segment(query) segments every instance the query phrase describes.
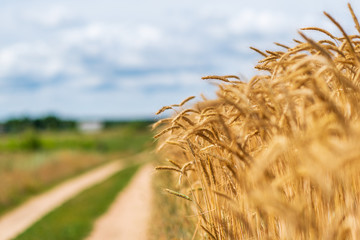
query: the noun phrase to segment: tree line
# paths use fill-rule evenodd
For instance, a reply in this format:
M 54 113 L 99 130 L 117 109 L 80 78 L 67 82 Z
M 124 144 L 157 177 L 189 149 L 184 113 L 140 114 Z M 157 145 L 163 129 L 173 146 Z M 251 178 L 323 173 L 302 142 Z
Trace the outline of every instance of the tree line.
M 53 131 L 72 130 L 76 130 L 80 121 L 71 119 L 63 119 L 59 117 L 52 115 L 43 117 L 39 118 L 22 117 L 9 119 L 0 123 L 0 128 L 2 132 L 9 133 L 16 133 L 23 132 L 27 130 L 42 131 Z M 111 128 L 121 126 L 130 126 L 137 129 L 143 129 L 153 122 L 153 120 L 139 120 L 135 121 L 123 120 L 105 120 L 101 122 L 103 123 L 103 128 Z
M 77 125 L 77 121 L 73 120 L 65 120 L 55 116 L 50 115 L 45 117 L 39 118 L 31 118 L 27 117 L 15 118 L 7 120 L 2 123 L 2 128 L 3 132 L 12 133 L 22 132 L 30 129 L 38 131 L 51 130 L 69 130 L 76 129 Z

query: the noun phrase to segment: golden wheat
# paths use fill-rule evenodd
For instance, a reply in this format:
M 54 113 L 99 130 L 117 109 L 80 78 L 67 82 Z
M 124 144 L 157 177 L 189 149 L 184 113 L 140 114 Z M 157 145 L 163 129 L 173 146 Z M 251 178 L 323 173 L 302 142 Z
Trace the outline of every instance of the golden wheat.
M 157 167 L 174 171 L 186 180 L 180 181 L 184 189 L 191 193 L 191 197 L 172 190 L 165 190 L 174 195 L 191 201 L 190 205 L 199 217 L 197 229 L 202 229 L 201 236 L 205 238 L 220 239 L 360 239 L 360 67 L 360 44 L 358 35 L 348 35 L 336 20 L 328 14 L 324 13 L 343 35 L 339 37 L 323 29 L 313 27 L 302 29 L 322 32 L 327 38 L 316 42 L 300 31 L 303 41 L 294 40 L 298 45 L 291 47 L 277 43 L 284 51 L 263 51 L 251 48 L 264 57 L 255 68 L 269 72 L 254 77 L 247 83 L 242 82 L 235 76 L 207 76 L 202 79 L 215 79 L 224 82 L 220 84 L 216 100 L 204 100 L 195 104 L 193 109 L 180 110 L 178 114 L 155 125 L 163 127 L 158 134 L 160 151 L 171 159 L 172 167 Z M 350 12 L 355 23 L 355 28 L 360 32 L 360 26 L 351 6 L 349 5 Z M 179 105 L 174 105 L 161 109 L 159 113 L 168 109 L 180 108 L 190 97 Z M 237 81 L 229 81 L 233 77 Z

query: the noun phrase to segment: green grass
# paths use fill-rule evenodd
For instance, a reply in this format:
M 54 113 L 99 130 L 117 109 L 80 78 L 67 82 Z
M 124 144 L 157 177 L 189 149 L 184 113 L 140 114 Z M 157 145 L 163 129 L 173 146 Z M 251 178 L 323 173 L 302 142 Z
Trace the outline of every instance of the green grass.
M 177 190 L 178 185 L 176 184 L 177 180 L 171 172 L 159 171 L 153 175 L 153 182 L 154 199 L 151 223 L 149 231 L 149 240 L 187 239 L 192 239 L 193 233 L 194 233 L 197 220 L 196 216 L 188 204 L 186 200 L 167 193 L 162 189 L 168 188 Z M 159 163 L 159 165 L 164 165 L 163 163 Z
M 83 133 L 76 131 L 54 132 L 36 132 L 31 130 L 18 134 L 11 134 L 5 135 L 0 138 L 0 151 L 4 152 L 39 151 L 50 151 L 62 149 L 73 149 L 102 152 L 125 151 L 132 153 L 141 151 L 145 149 L 152 135 L 148 128 L 144 127 L 140 127 L 135 124 L 130 124 L 130 123 L 123 126 L 103 130 L 97 133 L 89 134 Z
M 47 215 L 36 223 L 26 231 L 14 239 L 21 240 L 63 240 L 67 239 L 71 240 L 82 239 L 86 237 L 91 231 L 94 221 L 103 213 L 104 213 L 115 198 L 119 191 L 123 189 L 140 166 L 136 165 L 121 171 L 104 182 L 97 185 L 81 193 Z

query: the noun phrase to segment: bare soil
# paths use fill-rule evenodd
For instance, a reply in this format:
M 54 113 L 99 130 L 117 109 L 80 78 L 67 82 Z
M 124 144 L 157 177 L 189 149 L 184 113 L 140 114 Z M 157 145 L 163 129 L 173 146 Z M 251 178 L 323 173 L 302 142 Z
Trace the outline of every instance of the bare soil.
M 152 198 L 151 175 L 153 171 L 153 167 L 149 164 L 143 167 L 138 171 L 129 184 L 117 197 L 113 204 L 110 207 L 107 212 L 96 221 L 92 232 L 87 239 L 88 240 L 146 240 L 151 211 Z

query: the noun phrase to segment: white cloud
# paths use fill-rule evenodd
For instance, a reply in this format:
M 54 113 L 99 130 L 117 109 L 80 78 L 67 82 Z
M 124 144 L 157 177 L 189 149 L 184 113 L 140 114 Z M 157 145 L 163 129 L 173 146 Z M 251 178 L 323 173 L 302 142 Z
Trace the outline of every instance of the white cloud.
M 263 11 L 254 9 L 243 9 L 238 15 L 230 18 L 228 22 L 228 26 L 227 27 L 230 32 L 238 34 L 245 34 L 251 32 L 255 32 L 260 33 L 264 35 L 282 32 L 289 27 L 285 16 L 278 12 Z
M 25 75 L 27 74 L 41 77 L 42 79 L 53 76 L 60 73 L 64 70 L 62 61 L 65 60 L 60 58 L 58 52 L 59 49 L 53 48 L 51 46 L 44 43 L 20 43 L 12 45 L 0 51 L 0 78 L 5 78 L 12 75 L 24 74 Z
M 33 22 L 34 24 L 38 24 L 45 27 L 55 27 L 59 26 L 64 23 L 71 21 L 75 18 L 73 14 L 70 10 L 70 9 L 62 5 L 59 5 L 55 4 L 57 5 L 52 5 L 48 8 L 36 6 L 35 7 L 31 7 L 25 11 L 24 16 L 23 14 L 23 19 L 27 21 Z

